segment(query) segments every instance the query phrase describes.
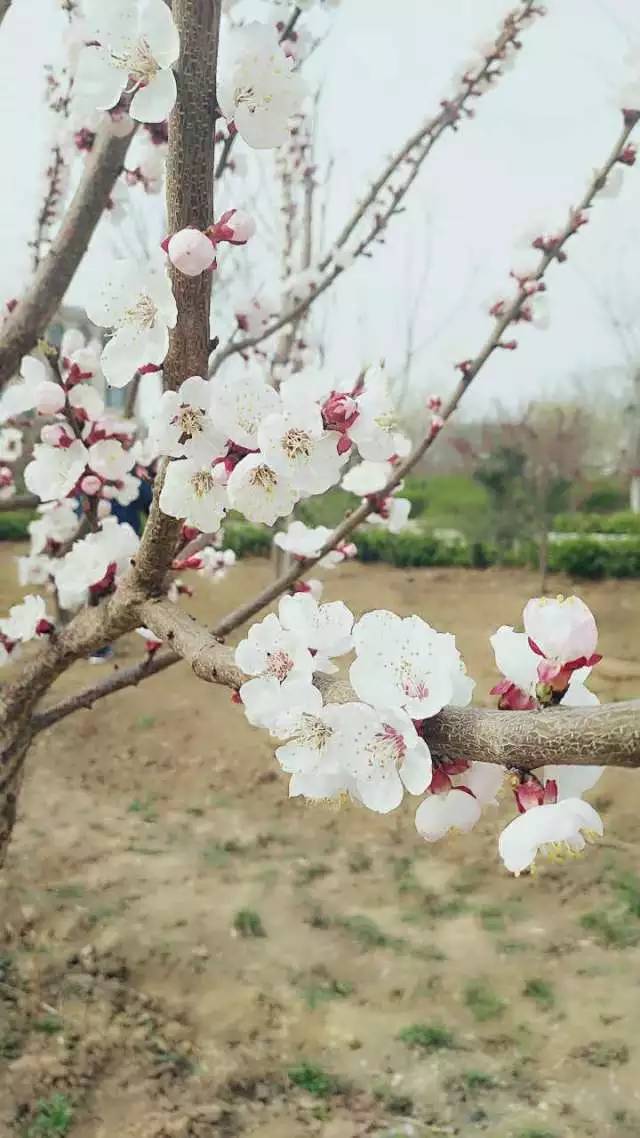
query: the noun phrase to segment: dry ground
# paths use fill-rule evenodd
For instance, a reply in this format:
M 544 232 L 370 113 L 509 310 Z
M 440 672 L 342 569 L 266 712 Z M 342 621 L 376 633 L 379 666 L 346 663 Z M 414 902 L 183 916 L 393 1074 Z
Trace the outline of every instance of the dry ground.
M 232 1138 L 336 1138 L 456 1135 L 493 1138 L 638 1138 L 640 1127 L 638 1019 L 640 1014 L 640 778 L 607 772 L 593 797 L 606 820 L 606 840 L 577 863 L 543 868 L 535 876 L 514 881 L 497 865 L 495 814 L 472 835 L 429 848 L 415 834 L 411 806 L 384 819 L 353 807 L 336 811 L 289 802 L 266 736 L 248 727 L 226 692 L 200 684 L 181 665 L 135 690 L 124 692 L 40 737 L 31 756 L 19 824 L 0 890 L 0 1133 L 3 1138 Z M 495 678 L 486 636 L 502 622 L 515 622 L 536 582 L 526 572 L 412 571 L 348 566 L 328 577 L 328 600 L 342 595 L 356 610 L 382 606 L 423 615 L 440 628 L 454 630 L 482 698 Z M 594 685 L 604 699 L 640 694 L 640 591 L 636 582 L 609 582 L 579 589 L 598 615 L 607 662 Z M 267 564 L 245 564 L 218 586 L 202 586 L 194 608 L 209 620 L 239 600 L 240 590 L 264 582 Z M 63 690 L 95 677 L 97 671 L 83 664 L 61 682 Z M 135 636 L 118 652 L 121 663 L 140 653 L 141 642 Z M 6 568 L 1 607 L 16 594 Z

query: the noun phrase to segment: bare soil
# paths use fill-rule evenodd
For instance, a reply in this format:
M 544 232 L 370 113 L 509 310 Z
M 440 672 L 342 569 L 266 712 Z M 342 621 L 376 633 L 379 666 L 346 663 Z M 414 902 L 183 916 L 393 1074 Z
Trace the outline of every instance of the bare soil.
M 514 880 L 499 867 L 496 850 L 498 827 L 513 812 L 508 800 L 473 833 L 430 848 L 413 829 L 414 801 L 385 819 L 351 806 L 337 810 L 291 802 L 265 734 L 251 729 L 225 692 L 197 682 L 182 664 L 133 690 L 126 691 L 40 736 L 31 754 L 15 841 L 0 886 L 0 1124 L 1 1138 L 233 1138 L 339 1138 L 459 1135 L 469 1138 L 637 1138 L 640 1133 L 640 946 L 640 777 L 608 771 L 591 797 L 605 818 L 606 838 L 582 860 L 543 867 L 533 876 Z M 517 623 L 523 603 L 537 589 L 527 571 L 413 571 L 347 566 L 328 576 L 327 599 L 342 597 L 358 611 L 376 607 L 419 613 L 442 629 L 455 631 L 482 701 L 495 678 L 487 635 L 502 623 Z M 636 582 L 610 582 L 579 587 L 600 621 L 605 662 L 592 686 L 607 701 L 640 694 L 640 591 Z M 193 610 L 211 621 L 268 577 L 267 563 L 246 563 L 220 585 L 201 586 Z M 59 685 L 64 692 L 107 672 L 80 664 Z M 17 594 L 6 555 L 0 597 L 3 609 Z M 142 641 L 134 636 L 117 649 L 119 666 L 141 654 Z

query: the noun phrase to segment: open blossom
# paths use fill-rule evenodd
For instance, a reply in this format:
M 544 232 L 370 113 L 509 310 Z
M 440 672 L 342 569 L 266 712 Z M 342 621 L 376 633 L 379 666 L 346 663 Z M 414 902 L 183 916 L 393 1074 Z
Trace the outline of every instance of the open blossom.
M 239 693 L 247 720 L 254 726 L 272 730 L 281 719 L 291 713 L 291 709 L 295 708 L 297 714 L 315 710 L 317 700 L 322 703 L 320 693 L 311 683 L 310 678 L 305 679 L 295 678 L 281 682 L 275 675 L 261 675 L 245 682 L 241 687 Z
M 0 428 L 0 462 L 13 462 L 20 458 L 22 454 L 22 433 L 19 429 L 12 427 Z
M 595 618 L 585 603 L 575 595 L 565 599 L 535 598 L 528 601 L 523 614 L 524 629 L 532 649 L 543 660 L 538 663 L 538 677 L 543 682 L 552 682 L 558 678 L 564 681 L 571 672 L 583 667 L 591 667 L 602 658 L 596 653 L 597 641 L 597 628 Z
M 567 798 L 552 804 L 536 806 L 512 820 L 502 832 L 499 839 L 499 851 L 506 868 L 517 875 L 532 865 L 538 853 L 557 859 L 581 851 L 586 845 L 585 834 L 589 837 L 601 836 L 603 832 L 602 820 L 592 806 L 578 798 Z
M 412 719 L 420 719 L 432 716 L 453 700 L 456 684 L 460 689 L 460 699 L 468 696 L 466 679 L 453 637 L 438 633 L 417 616 L 402 618 L 383 609 L 365 614 L 355 625 L 353 635 L 357 657 L 350 669 L 351 684 L 359 697 L 377 707 L 402 707 Z
M 322 493 L 338 481 L 345 456 L 339 454 L 337 447 L 340 437 L 336 432 L 326 432 L 323 427 L 322 417 L 318 408 L 311 404 L 305 407 L 286 408 L 280 413 L 269 415 L 260 425 L 258 431 L 258 444 L 267 462 L 275 469 L 288 477 L 297 490 L 306 495 Z
M 151 442 L 159 454 L 175 457 L 187 457 L 210 464 L 212 460 L 226 451 L 226 437 L 217 430 L 209 413 L 209 405 L 211 400 L 212 384 L 201 377 L 193 376 L 183 382 L 178 391 L 168 391 L 163 394 L 149 428 Z
M 40 413 L 48 415 L 58 413 L 65 405 L 65 394 L 60 384 L 53 381 L 51 369 L 41 360 L 33 356 L 27 356 L 22 359 L 19 381 L 7 387 L 0 398 L 0 421 L 4 422 L 34 409 Z
M 429 795 L 417 809 L 415 820 L 417 830 L 426 841 L 433 842 L 442 838 L 452 829 L 467 833 L 475 826 L 481 815 L 481 805 L 474 795 L 469 793 L 464 789 L 454 787 L 445 793 Z
M 215 259 L 215 247 L 208 236 L 195 228 L 185 228 L 172 236 L 167 243 L 167 253 L 172 264 L 182 273 L 190 277 L 194 277 L 213 267 Z
M 353 645 L 351 634 L 354 619 L 352 613 L 343 602 L 339 601 L 319 605 L 310 593 L 297 593 L 296 595 L 282 597 L 279 604 L 279 618 L 283 627 L 297 634 L 314 654 L 314 670 L 333 673 L 338 670 L 331 662 L 331 658 L 344 655 L 350 651 Z
M 300 496 L 287 477 L 268 465 L 261 454 L 249 454 L 236 465 L 229 478 L 227 486 L 230 505 L 241 512 L 248 520 L 271 525 L 280 517 L 285 517 L 289 515 Z
M 161 365 L 168 351 L 169 329 L 176 326 L 177 310 L 170 282 L 164 273 L 141 268 L 138 264 L 122 260 L 112 262 L 102 280 L 99 294 L 93 297 L 86 307 L 88 317 L 94 324 L 115 329 L 113 335 L 101 353 L 101 365 L 107 382 L 113 387 L 123 387 L 132 379 L 136 371 L 148 364 Z
M 362 458 L 375 462 L 386 461 L 395 456 L 405 457 L 411 449 L 411 443 L 403 428 L 398 412 L 397 403 L 391 390 L 387 376 L 380 368 L 367 375 L 364 391 L 358 396 L 359 415 L 349 431 L 350 437 L 355 443 Z
M 192 459 L 171 462 L 167 470 L 159 501 L 161 510 L 167 515 L 178 518 L 183 518 L 187 523 L 206 533 L 216 532 L 219 528 L 227 506 L 227 490 L 215 477 L 209 461 L 204 463 Z
M 87 465 L 102 479 L 116 482 L 122 480 L 134 464 L 134 457 L 131 452 L 125 449 L 117 438 L 109 438 L 98 441 L 88 448 Z
M 260 374 L 254 371 L 242 372 L 231 378 L 216 380 L 213 388 L 211 406 L 211 414 L 217 426 L 223 431 L 238 445 L 251 449 L 257 448 L 259 426 L 266 417 L 280 410 L 280 400 L 276 391 L 265 382 Z
M 39 506 L 38 510 L 39 516 L 29 523 L 30 549 L 32 555 L 40 554 L 46 550 L 66 543 L 74 537 L 80 523 L 74 502 L 66 499 L 61 501 Z
M 400 533 L 407 525 L 411 509 L 411 500 L 392 495 L 385 498 L 378 496 L 373 498 L 376 508 L 368 517 L 368 522 L 384 526 L 392 534 Z
M 547 765 L 544 769 L 544 779 L 555 783 L 558 802 L 567 798 L 581 798 L 584 793 L 594 787 L 604 772 L 604 767 L 592 765 Z
M 390 462 L 363 461 L 351 467 L 343 477 L 342 486 L 346 491 L 362 497 L 379 493 L 385 487 L 392 475 L 393 467 Z
M 0 631 L 5 638 L 14 642 L 22 641 L 24 642 L 51 631 L 53 627 L 47 617 L 45 601 L 41 596 L 28 595 L 21 604 L 11 607 L 8 618 L 0 620 Z
M 260 622 L 251 627 L 246 638 L 240 642 L 235 651 L 235 662 L 247 675 L 274 678 L 281 684 L 286 680 L 301 680 L 310 681 L 313 669 L 313 658 L 307 646 L 296 633 L 283 628 L 276 614 L 270 614 Z
M 292 521 L 286 531 L 279 531 L 274 537 L 274 544 L 283 550 L 301 558 L 309 558 L 317 556 L 330 536 L 332 531 L 326 526 L 309 527 L 300 521 Z
M 285 713 L 278 718 L 271 733 L 288 741 L 276 749 L 276 756 L 283 770 L 291 775 L 289 796 L 303 795 L 311 799 L 331 798 L 351 788 L 351 780 L 344 768 L 342 761 L 347 744 L 350 717 L 344 706 L 335 704 L 323 707 L 322 697 L 317 688 L 309 685 L 302 699 L 291 702 Z
M 509 683 L 498 685 L 492 690 L 503 697 L 504 707 L 529 709 L 535 699 L 540 681 L 539 672 L 542 657 L 532 649 L 527 633 L 516 633 L 512 627 L 502 626 L 490 638 L 498 668 Z M 598 703 L 598 697 L 586 688 L 585 681 L 591 673 L 591 667 L 581 667 L 564 674 L 556 673 L 560 680 L 559 692 L 563 692 L 559 701 L 565 706 L 585 706 Z
M 226 120 L 233 121 L 241 137 L 253 148 L 270 148 L 279 146 L 286 142 L 289 134 L 289 118 L 298 110 L 306 92 L 306 83 L 293 69 L 293 63 L 284 53 L 274 28 L 255 21 L 232 32 L 229 44 L 232 62 L 224 68 L 218 87 L 218 103 Z
M 410 718 L 398 709 L 374 709 L 362 703 L 350 703 L 341 706 L 347 722 L 343 765 L 354 781 L 356 795 L 368 808 L 381 813 L 386 813 L 396 808 L 402 800 L 405 787 L 410 793 L 419 794 L 426 790 L 432 778 L 432 765 L 429 750 L 424 740 L 419 737 Z
M 120 523 L 113 517 L 108 517 L 102 522 L 99 530 L 76 542 L 64 558 L 52 561 L 51 565 L 61 608 L 72 610 L 86 604 L 92 589 L 113 585 L 120 574 L 127 570 L 139 547 L 139 539 L 132 527 L 127 523 Z
M 86 468 L 88 452 L 81 440 L 75 440 L 66 447 L 49 445 L 44 443 L 34 445 L 32 461 L 25 467 L 24 478 L 27 489 L 43 501 L 54 501 L 65 497 L 70 494 Z
M 85 0 L 84 8 L 88 29 L 93 41 L 83 49 L 79 60 L 76 81 L 76 93 L 86 105 L 105 110 L 115 107 L 124 93 L 134 93 L 128 113 L 140 122 L 160 123 L 167 118 L 175 103 L 177 90 L 175 78 L 171 69 L 179 55 L 179 36 L 169 8 L 162 0 L 108 0 Z

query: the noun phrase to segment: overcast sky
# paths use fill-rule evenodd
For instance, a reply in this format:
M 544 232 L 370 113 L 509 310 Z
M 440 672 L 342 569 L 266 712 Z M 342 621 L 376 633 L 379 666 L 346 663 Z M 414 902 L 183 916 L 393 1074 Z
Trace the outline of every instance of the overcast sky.
M 423 347 L 414 364 L 412 382 L 416 388 L 444 393 L 454 380 L 453 363 L 477 353 L 489 330 L 485 302 L 507 281 L 514 242 L 533 219 L 563 222 L 569 207 L 579 198 L 593 169 L 607 156 L 620 126 L 615 94 L 630 72 L 624 67 L 627 51 L 640 44 L 639 0 L 548 0 L 548 14 L 527 31 L 518 65 L 479 103 L 476 117 L 439 143 L 411 192 L 406 213 L 391 223 L 385 247 L 347 273 L 333 292 L 327 338 L 329 364 L 337 371 L 355 372 L 363 363 L 383 356 L 394 366 L 404 358 L 407 311 L 419 308 L 415 342 Z M 342 0 L 330 36 L 311 61 L 309 73 L 322 82 L 321 153 L 335 159 L 327 215 L 329 235 L 337 230 L 383 160 L 451 90 L 450 78 L 482 42 L 491 38 L 509 3 L 497 0 Z M 595 207 L 592 222 L 573 243 L 566 267 L 554 267 L 548 279 L 552 321 L 549 331 L 518 330 L 519 352 L 498 354 L 471 390 L 467 406 L 472 412 L 562 390 L 568 378 L 623 364 L 624 354 L 601 294 L 616 318 L 630 325 L 640 344 L 640 167 L 629 171 L 621 197 Z M 3 256 L 0 262 L 0 297 L 16 296 L 28 278 L 26 243 L 33 231 L 48 126 L 43 104 L 43 64 L 58 59 L 62 23 L 55 0 L 15 0 L 0 32 L 0 131 L 5 175 L 2 181 Z M 95 279 L 105 253 L 105 243 L 98 243 L 71 298 L 78 301 L 87 280 Z

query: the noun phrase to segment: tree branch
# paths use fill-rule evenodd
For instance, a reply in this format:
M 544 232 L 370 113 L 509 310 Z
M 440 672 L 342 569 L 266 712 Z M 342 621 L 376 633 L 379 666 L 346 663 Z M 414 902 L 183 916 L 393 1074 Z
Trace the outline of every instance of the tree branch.
M 473 115 L 469 105 L 480 94 L 485 83 L 492 82 L 500 75 L 499 65 L 505 46 L 515 43 L 530 17 L 541 12 L 537 0 L 523 0 L 520 9 L 506 17 L 491 52 L 486 56 L 483 64 L 474 72 L 464 76 L 460 90 L 453 100 L 442 100 L 442 111 L 422 124 L 390 160 L 345 225 L 333 247 L 342 248 L 395 172 L 407 161 L 411 167 L 403 182 L 392 192 L 389 204 L 378 211 L 368 233 L 362 238 L 353 252 L 355 257 L 363 255 L 380 235 L 415 181 L 425 160 L 437 142 L 449 128 L 456 130 L 463 114 Z M 210 368 L 210 374 L 214 374 L 229 356 L 246 351 L 269 338 L 288 323 L 299 319 L 345 270 L 335 265 L 324 280 L 302 301 L 273 321 L 257 335 L 229 342 L 216 356 Z M 331 253 L 327 253 L 318 266 L 323 273 L 330 265 Z
M 423 734 L 434 756 L 444 759 L 463 759 L 529 769 L 551 764 L 570 765 L 606 765 L 633 768 L 640 767 L 640 699 L 622 703 L 583 708 L 558 708 L 528 712 L 511 712 L 472 708 L 461 709 L 449 707 L 424 723 Z M 132 683 L 171 665 L 177 655 L 190 664 L 195 675 L 201 679 L 237 690 L 247 678 L 235 664 L 233 649 L 226 646 L 184 611 L 167 601 L 150 601 L 142 606 L 141 616 L 147 626 L 173 650 L 150 663 L 146 661 L 129 671 Z M 114 675 L 100 686 L 69 699 L 36 717 L 33 724 L 40 731 L 81 706 L 89 706 L 98 699 L 125 686 L 120 675 Z M 326 702 L 348 702 L 358 698 L 346 681 L 315 677 Z
M 1 25 L 11 5 L 12 0 L 0 0 L 0 25 Z
M 42 333 L 54 315 L 65 294 L 86 251 L 94 231 L 108 202 L 116 180 L 122 169 L 133 131 L 125 138 L 116 136 L 109 116 L 105 117 L 82 177 L 49 253 L 41 263 L 26 294 L 22 297 L 6 322 L 0 342 L 0 389 L 4 386 L 17 370 L 22 356 L 32 351 Z

